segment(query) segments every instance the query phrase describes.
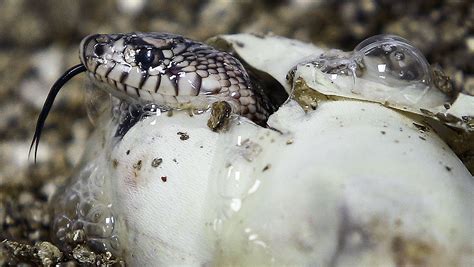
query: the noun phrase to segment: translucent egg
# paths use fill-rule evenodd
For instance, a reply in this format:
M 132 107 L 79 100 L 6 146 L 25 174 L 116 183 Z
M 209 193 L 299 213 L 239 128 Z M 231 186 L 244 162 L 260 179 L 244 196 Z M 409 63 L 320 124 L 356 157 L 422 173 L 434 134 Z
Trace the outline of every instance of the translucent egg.
M 87 79 L 86 82 L 85 104 L 88 117 L 90 121 L 93 125 L 97 125 L 99 118 L 105 111 L 110 110 L 111 106 L 110 99 L 110 95 L 102 90 L 97 90 L 89 79 Z
M 390 35 L 376 35 L 365 40 L 356 46 L 354 50 L 355 54 L 360 53 L 363 58 L 363 63 L 365 70 L 361 77 L 391 86 L 405 86 L 411 83 L 421 83 L 429 86 L 431 82 L 430 69 L 430 65 L 420 51 L 406 40 L 398 36 Z

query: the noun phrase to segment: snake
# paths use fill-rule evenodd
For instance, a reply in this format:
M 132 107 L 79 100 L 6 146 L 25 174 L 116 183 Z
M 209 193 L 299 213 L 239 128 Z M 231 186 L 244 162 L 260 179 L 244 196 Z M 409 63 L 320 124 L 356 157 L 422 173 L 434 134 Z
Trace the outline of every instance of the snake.
M 233 113 L 246 117 L 259 125 L 264 124 L 274 108 L 268 99 L 260 92 L 241 62 L 229 52 L 221 51 L 207 44 L 187 38 L 177 34 L 154 32 L 134 32 L 130 33 L 104 34 L 94 34 L 84 37 L 80 44 L 79 55 L 81 63 L 70 68 L 54 83 L 50 90 L 37 120 L 35 132 L 30 148 L 30 153 L 35 148 L 35 162 L 42 130 L 55 98 L 63 86 L 73 77 L 85 71 L 96 87 L 104 90 L 113 96 L 126 101 L 142 104 L 151 103 L 170 109 L 183 109 L 187 108 L 202 109 L 208 109 L 214 102 L 223 101 L 229 104 Z

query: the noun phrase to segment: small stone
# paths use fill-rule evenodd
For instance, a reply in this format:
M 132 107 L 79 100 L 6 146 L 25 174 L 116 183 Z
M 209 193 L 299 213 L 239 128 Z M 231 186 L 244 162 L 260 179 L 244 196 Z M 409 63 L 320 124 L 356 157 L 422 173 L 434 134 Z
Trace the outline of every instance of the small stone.
M 299 78 L 294 82 L 294 89 L 293 87 L 292 97 L 302 108 L 306 113 L 312 110 L 316 110 L 317 106 L 318 106 L 318 102 L 327 97 L 310 88 L 303 79 Z
M 29 192 L 27 192 L 25 191 L 20 194 L 18 198 L 18 203 L 25 206 L 31 204 L 34 200 L 34 199 L 33 195 Z
M 469 94 L 474 95 L 474 76 L 467 76 L 466 80 L 465 81 L 464 90 Z
M 24 216 L 30 227 L 34 229 L 39 228 L 42 224 L 43 215 L 43 211 L 41 208 L 37 207 L 31 207 L 26 210 Z
M 453 85 L 449 76 L 446 75 L 441 69 L 437 68 L 433 68 L 432 72 L 433 82 L 436 87 L 447 95 L 449 96 L 453 96 L 455 92 L 454 89 Z
M 15 220 L 9 215 L 8 214 L 5 218 L 5 225 L 9 226 L 14 224 L 15 222 Z
M 76 261 L 70 260 L 72 261 L 63 262 L 59 262 L 61 263 L 56 264 L 56 267 L 75 267 L 79 266 Z
M 117 7 L 120 12 L 127 15 L 136 15 L 140 13 L 145 6 L 145 5 L 147 1 L 143 0 L 136 0 L 132 1 L 128 0 L 118 0 L 117 3 Z
M 8 258 L 8 251 L 2 246 L 0 246 L 0 266 L 7 266 Z
M 41 235 L 41 232 L 39 230 L 35 230 L 37 231 L 34 231 L 28 234 L 28 239 L 31 240 L 39 240 Z
M 74 259 L 75 259 L 80 263 L 86 263 L 93 264 L 96 260 L 96 255 L 94 252 L 90 251 L 90 249 L 84 246 L 80 245 L 79 245 L 75 247 L 72 253 Z
M 72 232 L 71 240 L 76 243 L 81 243 L 85 241 L 85 233 L 83 229 L 78 229 Z
M 41 189 L 41 193 L 49 200 L 50 200 L 56 191 L 57 189 L 57 185 L 53 182 L 49 182 L 45 184 L 44 184 Z
M 17 263 L 35 263 L 35 265 L 41 264 L 43 266 L 51 266 L 55 264 L 60 261 L 63 255 L 58 248 L 49 242 L 39 242 L 32 246 L 19 242 L 5 240 L 1 243 L 7 254 L 7 258 L 11 258 L 20 261 Z
M 55 246 L 49 242 L 38 242 L 40 243 L 36 243 L 34 247 L 37 251 L 37 255 L 41 262 L 44 266 L 50 266 L 54 264 L 59 261 L 62 257 L 62 252 Z
M 467 47 L 469 50 L 469 52 L 474 53 L 474 37 L 471 36 L 471 37 L 466 38 L 466 43 Z
M 213 131 L 224 131 L 227 129 L 229 122 L 230 116 L 232 109 L 230 105 L 226 102 L 224 101 L 220 101 L 212 104 L 211 109 L 211 115 L 207 123 L 207 126 Z

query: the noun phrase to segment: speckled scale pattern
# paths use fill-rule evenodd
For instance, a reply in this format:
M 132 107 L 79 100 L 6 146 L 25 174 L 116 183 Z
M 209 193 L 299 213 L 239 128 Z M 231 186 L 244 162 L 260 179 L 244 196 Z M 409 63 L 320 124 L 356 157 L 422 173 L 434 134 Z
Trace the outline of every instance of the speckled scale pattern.
M 239 113 L 243 115 L 247 115 L 253 118 L 252 114 L 257 112 L 257 101 L 251 85 L 249 76 L 240 62 L 228 53 L 216 50 L 210 46 L 198 43 L 194 43 L 188 47 L 186 51 L 181 54 L 184 58 L 184 62 L 190 63 L 186 70 L 194 71 L 203 79 L 211 79 L 219 82 L 218 86 L 214 87 L 206 87 L 201 85 L 200 94 L 209 95 L 218 94 L 225 97 L 230 97 L 239 101 L 240 105 Z
M 188 104 L 192 107 L 200 108 L 204 105 L 208 106 L 216 101 L 226 101 L 231 104 L 235 112 L 248 118 L 258 123 L 264 122 L 270 113 L 269 104 L 265 99 L 255 92 L 249 75 L 240 62 L 230 54 L 216 49 L 206 44 L 188 39 L 178 35 L 165 33 L 130 33 L 108 35 L 100 34 L 87 37 L 82 41 L 81 49 L 82 61 L 90 73 L 92 78 L 114 89 L 109 92 L 119 91 L 137 99 L 171 107 L 176 107 L 181 104 Z M 139 54 L 149 50 L 154 56 L 154 61 L 149 65 L 141 64 Z M 98 55 L 96 50 L 99 44 L 103 53 Z

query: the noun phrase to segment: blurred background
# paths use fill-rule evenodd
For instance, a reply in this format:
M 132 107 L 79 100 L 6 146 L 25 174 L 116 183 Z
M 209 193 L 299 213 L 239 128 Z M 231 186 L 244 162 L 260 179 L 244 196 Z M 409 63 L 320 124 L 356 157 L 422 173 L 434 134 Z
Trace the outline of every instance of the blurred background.
M 6 239 L 32 243 L 39 240 L 49 240 L 48 232 L 49 218 L 47 211 L 47 201 L 65 180 L 79 160 L 88 135 L 93 128 L 87 117 L 84 100 L 84 75 L 77 76 L 67 84 L 56 100 L 44 129 L 36 166 L 28 156 L 28 150 L 33 134 L 37 116 L 52 84 L 68 68 L 78 63 L 78 46 L 82 38 L 88 34 L 139 31 L 152 31 L 177 33 L 201 41 L 218 34 L 247 32 L 264 33 L 268 32 L 314 43 L 319 46 L 351 50 L 361 41 L 370 36 L 382 33 L 397 34 L 409 40 L 423 52 L 431 64 L 439 65 L 451 78 L 458 89 L 474 95 L 474 5 L 472 1 L 443 1 L 433 0 L 419 1 L 367 0 L 345 1 L 277 0 L 252 1 L 208 0 L 204 1 L 114 0 L 42 0 L 0 0 L 0 240 Z M 8 251 L 0 250 L 0 265 L 4 263 Z

